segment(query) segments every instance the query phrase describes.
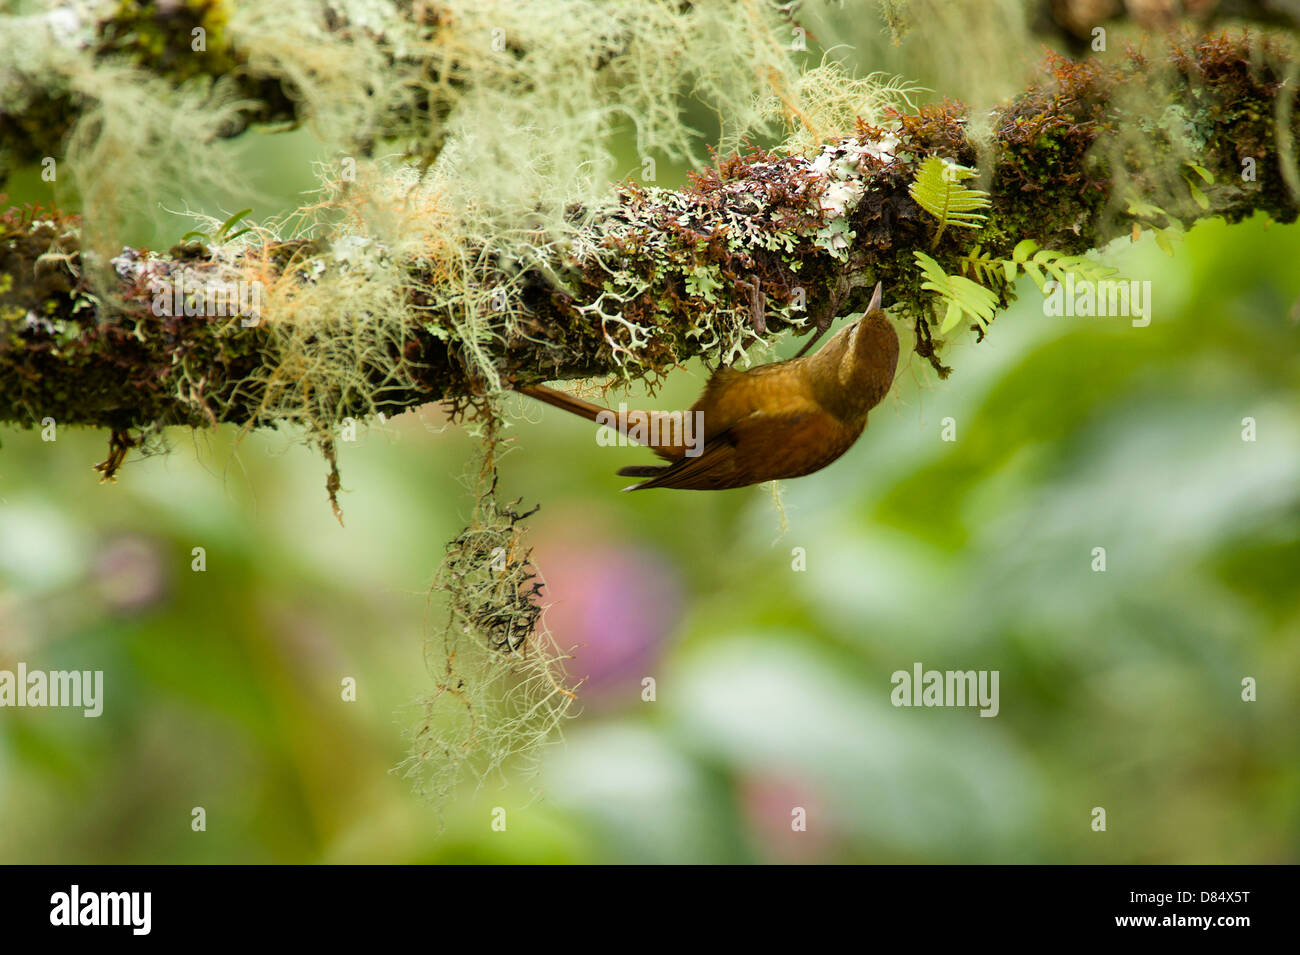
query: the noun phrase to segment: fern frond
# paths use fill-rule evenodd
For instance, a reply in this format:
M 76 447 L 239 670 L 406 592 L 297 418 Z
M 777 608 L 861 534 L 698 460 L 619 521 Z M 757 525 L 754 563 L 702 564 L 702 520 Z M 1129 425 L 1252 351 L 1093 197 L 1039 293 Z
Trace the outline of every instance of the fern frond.
M 937 293 L 948 305 L 939 331 L 943 335 L 961 320 L 962 315 L 968 315 L 986 326 L 993 318 L 998 302 L 997 296 L 984 286 L 963 277 L 948 275 L 934 259 L 920 251 L 914 251 L 914 256 L 926 279 L 921 288 Z
M 1007 284 L 1015 278 L 1014 270 L 1008 274 L 1006 261 L 983 252 L 982 246 L 977 245 L 972 251 L 961 257 L 960 264 L 962 274 L 971 276 L 985 286 L 992 288 Z
M 1136 220 L 1134 224 L 1134 240 L 1135 242 L 1143 225 L 1152 232 L 1159 247 L 1169 256 L 1173 256 L 1174 250 L 1172 238 L 1177 232 L 1177 226 L 1171 215 L 1160 207 L 1130 197 L 1125 212 Z M 1153 221 L 1157 216 L 1172 224 L 1165 226 L 1156 226 Z M 1206 175 L 1210 175 L 1208 171 L 1200 170 Z M 1211 175 L 1208 181 L 1214 181 Z
M 909 194 L 924 210 L 939 220 L 939 226 L 932 241 L 931 248 L 935 248 L 947 227 L 978 229 L 986 218 L 979 210 L 990 208 L 988 193 L 961 185 L 963 180 L 975 176 L 974 170 L 949 162 L 936 155 L 924 160 L 918 168 L 915 180 L 909 188 Z
M 1042 293 L 1047 294 L 1046 284 L 1050 279 L 1064 284 L 1067 275 L 1072 274 L 1079 280 L 1096 282 L 1117 274 L 1117 270 L 1103 265 L 1085 256 L 1069 255 L 1051 250 L 1040 249 L 1034 240 L 1026 239 L 1017 244 L 1013 250 L 1011 261 L 1007 260 L 1009 281 L 1014 280 L 1016 267 L 1023 268 Z

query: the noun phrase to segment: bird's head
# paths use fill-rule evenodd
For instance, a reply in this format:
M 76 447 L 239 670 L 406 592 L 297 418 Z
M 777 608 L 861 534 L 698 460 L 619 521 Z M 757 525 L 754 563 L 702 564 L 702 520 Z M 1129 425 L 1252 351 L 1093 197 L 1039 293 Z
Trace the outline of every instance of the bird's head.
M 884 286 L 884 282 L 876 282 L 875 290 L 871 292 L 871 301 L 868 301 L 866 311 L 861 314 L 853 325 L 853 344 L 857 346 L 858 334 L 862 327 L 876 321 L 883 321 L 888 325 L 889 319 L 883 308 L 880 307 L 880 296 Z
M 882 283 L 877 283 L 867 308 L 852 327 L 851 339 L 842 360 L 841 378 L 847 382 L 851 380 L 861 392 L 868 408 L 879 402 L 892 384 L 899 356 L 899 343 L 897 333 L 882 306 Z

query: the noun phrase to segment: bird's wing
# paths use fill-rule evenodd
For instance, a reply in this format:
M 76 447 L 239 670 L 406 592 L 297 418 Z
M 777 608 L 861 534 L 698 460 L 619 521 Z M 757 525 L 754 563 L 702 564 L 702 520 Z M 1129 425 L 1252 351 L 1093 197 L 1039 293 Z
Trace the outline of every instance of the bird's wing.
M 699 398 L 691 407 L 691 411 L 703 411 L 706 416 L 705 421 L 707 437 L 711 437 L 724 431 L 738 420 L 752 411 L 753 407 L 733 408 L 727 407 L 732 403 L 725 398 L 736 393 L 736 389 L 727 387 L 742 379 L 752 376 L 752 372 L 741 371 L 728 367 L 719 367 L 714 371 Z
M 740 487 L 775 479 L 795 477 L 817 470 L 839 457 L 854 441 L 861 429 L 854 431 L 826 413 L 809 400 L 796 400 L 776 414 L 756 410 L 705 442 L 701 455 L 684 457 L 651 478 L 628 489 L 668 488 L 713 490 Z M 643 476 L 646 469 L 638 469 L 635 474 Z
M 700 456 L 680 458 L 675 464 L 658 468 L 634 466 L 621 469 L 619 475 L 643 477 L 650 476 L 650 479 L 629 487 L 624 490 L 650 489 L 658 487 L 688 489 L 718 489 L 734 486 L 731 482 L 734 475 L 734 449 L 724 435 L 706 443 Z
M 726 387 L 737 379 L 752 377 L 755 370 L 746 372 L 720 366 L 711 376 L 698 400 L 685 412 L 648 412 L 655 418 L 656 434 L 660 436 L 659 443 L 649 442 L 656 455 L 672 464 L 684 459 L 687 444 L 685 428 L 689 428 L 692 438 L 706 444 L 729 428 L 739 420 L 754 411 L 753 399 L 756 393 Z M 636 476 L 662 469 L 642 468 L 627 468 L 618 473 Z M 734 396 L 743 393 L 739 400 Z

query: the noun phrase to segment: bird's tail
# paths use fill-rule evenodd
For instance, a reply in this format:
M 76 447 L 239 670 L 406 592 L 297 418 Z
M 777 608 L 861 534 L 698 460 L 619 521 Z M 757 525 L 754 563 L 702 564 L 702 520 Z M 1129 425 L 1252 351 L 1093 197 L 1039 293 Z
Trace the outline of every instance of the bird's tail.
M 618 470 L 618 475 L 645 478 L 649 480 L 627 486 L 621 490 L 626 491 L 632 491 L 654 486 L 652 481 L 669 470 L 670 466 L 650 466 L 626 466 Z
M 681 439 L 670 426 L 675 416 L 669 412 L 636 410 L 615 412 L 564 392 L 541 385 L 518 388 L 520 392 L 563 410 L 615 430 L 634 444 L 649 447 L 666 460 L 674 460 L 682 455 Z M 680 424 L 681 413 L 676 413 L 676 423 Z
M 543 402 L 594 422 L 601 413 L 609 410 L 564 392 L 541 385 L 519 387 L 519 391 Z
M 618 470 L 617 474 L 621 476 L 644 477 L 655 477 L 663 473 L 669 469 L 669 466 L 660 466 L 648 465 L 646 466 L 626 466 Z

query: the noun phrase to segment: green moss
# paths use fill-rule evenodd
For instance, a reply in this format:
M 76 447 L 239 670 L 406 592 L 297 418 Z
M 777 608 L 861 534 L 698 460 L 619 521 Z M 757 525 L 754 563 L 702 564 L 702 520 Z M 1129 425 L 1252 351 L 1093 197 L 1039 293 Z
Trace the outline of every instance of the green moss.
M 143 2 L 120 0 L 112 16 L 104 20 L 101 27 L 102 44 L 99 49 L 100 56 L 122 56 L 140 68 L 166 76 L 178 83 L 200 76 L 219 77 L 231 72 L 240 64 L 239 59 L 229 46 L 226 30 L 229 20 L 225 4 L 219 0 L 186 0 L 174 3 Z M 202 30 L 203 49 L 196 50 L 195 30 Z

